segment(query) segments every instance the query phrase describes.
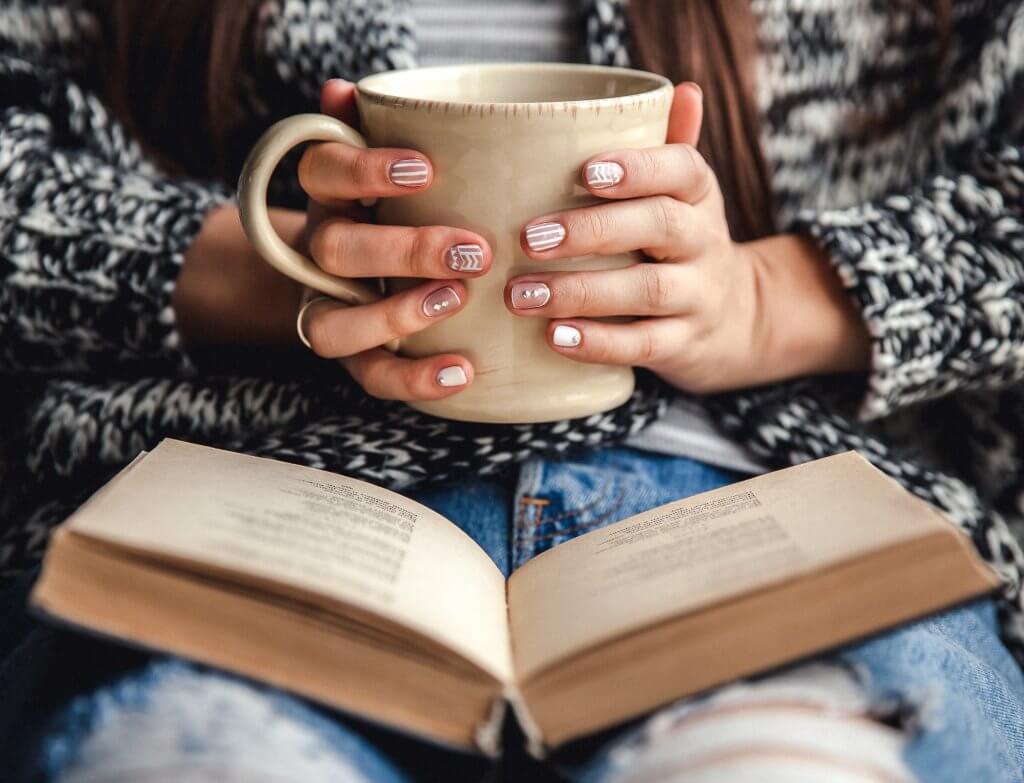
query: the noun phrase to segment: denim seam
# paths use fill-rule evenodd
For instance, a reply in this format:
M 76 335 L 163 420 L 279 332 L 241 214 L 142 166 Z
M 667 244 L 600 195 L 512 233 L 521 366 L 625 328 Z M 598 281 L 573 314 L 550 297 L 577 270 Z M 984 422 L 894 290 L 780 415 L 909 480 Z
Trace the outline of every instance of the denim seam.
M 546 524 L 555 523 L 578 516 L 593 509 L 599 505 L 603 499 L 599 497 L 587 504 L 572 510 L 567 510 L 553 517 L 548 517 L 545 521 Z M 621 497 L 621 491 L 616 500 L 618 501 Z
M 590 520 L 571 527 L 566 529 L 547 534 L 527 537 L 525 540 L 535 543 L 564 535 L 570 534 L 583 528 L 591 527 L 600 524 L 606 520 L 621 508 L 625 493 L 625 489 L 621 487 L 619 493 L 613 501 L 611 506 L 601 514 Z M 555 520 L 551 519 L 547 519 L 544 524 L 549 524 Z M 591 507 L 597 504 L 591 504 Z M 580 509 L 581 512 L 586 509 Z
M 543 464 L 540 459 L 532 459 L 527 461 L 521 466 L 515 493 L 515 503 L 516 507 L 512 524 L 511 548 L 509 564 L 510 570 L 514 570 L 525 562 L 527 554 L 524 547 L 525 512 L 526 504 L 522 503 L 523 498 L 535 495 L 541 483 L 543 472 Z

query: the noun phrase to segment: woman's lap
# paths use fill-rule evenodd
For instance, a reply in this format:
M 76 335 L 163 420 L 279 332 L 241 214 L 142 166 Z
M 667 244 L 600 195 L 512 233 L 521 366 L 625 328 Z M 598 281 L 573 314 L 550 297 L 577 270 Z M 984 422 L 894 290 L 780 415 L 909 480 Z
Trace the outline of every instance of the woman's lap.
M 556 754 L 553 761 L 569 778 L 604 783 L 632 780 L 711 780 L 723 774 L 739 783 L 754 768 L 762 779 L 825 780 L 901 779 L 902 756 L 920 780 L 1019 781 L 1024 757 L 1024 677 L 998 639 L 992 603 L 986 601 L 963 607 L 857 644 L 810 664 L 725 688 L 666 708 L 627 729 L 579 743 Z M 100 779 L 165 780 L 398 780 L 469 779 L 485 771 L 479 760 L 440 751 L 395 734 L 310 707 L 291 697 L 179 662 L 155 660 L 136 668 L 117 683 L 73 699 L 41 745 L 42 779 L 75 780 L 73 770 L 114 771 L 121 765 L 147 762 L 150 777 L 109 775 Z M 740 477 L 690 461 L 616 449 L 568 462 L 533 461 L 524 466 L 516 488 L 488 481 L 421 491 L 414 496 L 454 520 L 476 538 L 506 573 L 547 548 L 594 528 L 674 499 L 725 484 Z M 859 761 L 843 756 L 859 748 Z

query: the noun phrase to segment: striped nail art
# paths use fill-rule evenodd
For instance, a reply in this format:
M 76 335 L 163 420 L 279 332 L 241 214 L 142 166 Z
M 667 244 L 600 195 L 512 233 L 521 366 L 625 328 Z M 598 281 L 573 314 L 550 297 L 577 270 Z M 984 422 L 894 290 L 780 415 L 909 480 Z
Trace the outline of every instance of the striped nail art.
M 472 272 L 479 271 L 483 268 L 484 254 L 482 247 L 476 244 L 460 244 L 450 247 L 446 252 L 446 262 L 450 269 L 457 272 L 468 271 Z
M 564 226 L 558 223 L 550 222 L 528 226 L 525 233 L 527 244 L 533 252 L 540 252 L 552 249 L 562 244 L 566 236 L 566 230 Z
M 454 309 L 460 305 L 461 301 L 458 295 L 454 289 L 450 287 L 446 287 L 432 293 L 425 298 L 422 308 L 424 314 L 428 317 L 436 317 L 444 314 Z
M 416 187 L 427 183 L 429 170 L 427 164 L 419 159 L 404 159 L 393 162 L 389 167 L 388 174 L 390 180 L 393 184 L 405 187 Z
M 511 302 L 514 309 L 533 309 L 542 307 L 549 302 L 551 294 L 549 287 L 541 282 L 514 283 L 511 288 Z
M 589 164 L 586 168 L 585 175 L 587 185 L 592 188 L 599 189 L 613 187 L 622 181 L 624 174 L 624 169 L 619 163 L 608 161 L 600 161 Z

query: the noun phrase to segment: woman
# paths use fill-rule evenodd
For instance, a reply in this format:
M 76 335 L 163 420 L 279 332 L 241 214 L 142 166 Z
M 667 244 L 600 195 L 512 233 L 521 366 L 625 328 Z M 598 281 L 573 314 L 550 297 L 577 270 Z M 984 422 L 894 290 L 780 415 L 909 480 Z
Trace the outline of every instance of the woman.
M 0 680 L 8 753 L 37 779 L 346 780 L 474 779 L 484 765 L 234 679 L 37 626 L 22 615 L 23 591 L 50 527 L 140 450 L 167 435 L 325 467 L 401 489 L 463 525 L 507 572 L 552 545 L 629 514 L 763 470 L 854 448 L 961 525 L 1006 580 L 1001 594 L 798 666 L 668 707 L 637 725 L 560 750 L 550 764 L 578 780 L 1019 780 L 1024 763 L 1024 679 L 1010 652 L 1021 650 L 1020 551 L 1005 524 L 1021 518 L 1024 345 L 1024 167 L 1019 99 L 1024 5 L 1010 0 L 884 4 L 750 0 L 512 3 L 370 0 L 231 2 L 37 0 L 2 4 L 0 12 L 0 364 L 7 388 L 1 562 L 11 578 Z M 539 260 L 640 248 L 655 262 L 622 273 L 526 275 L 549 289 L 545 306 L 511 311 L 549 320 L 550 347 L 576 359 L 644 367 L 642 388 L 623 409 L 582 421 L 510 428 L 438 423 L 390 401 L 454 395 L 474 378 L 465 356 L 396 359 L 378 346 L 428 325 L 423 299 L 447 288 L 465 302 L 464 271 L 449 248 L 486 241 L 458 228 L 407 229 L 366 225 L 356 203 L 366 196 L 400 197 L 430 186 L 430 162 L 414 150 L 356 151 L 336 144 L 310 147 L 296 172 L 311 207 L 284 172 L 276 190 L 278 228 L 332 273 L 426 277 L 423 286 L 362 309 L 319 303 L 299 323 L 318 359 L 295 351 L 299 291 L 256 259 L 242 236 L 228 187 L 255 135 L 272 120 L 321 101 L 323 111 L 354 120 L 351 83 L 325 80 L 415 64 L 418 44 L 423 60 L 568 59 L 652 68 L 679 81 L 666 148 L 608 151 L 587 186 L 601 205 L 531 220 L 560 225 L 561 244 L 529 250 Z M 387 176 L 394 162 L 423 161 L 415 184 Z M 650 316 L 634 324 L 607 325 L 589 319 L 613 313 Z

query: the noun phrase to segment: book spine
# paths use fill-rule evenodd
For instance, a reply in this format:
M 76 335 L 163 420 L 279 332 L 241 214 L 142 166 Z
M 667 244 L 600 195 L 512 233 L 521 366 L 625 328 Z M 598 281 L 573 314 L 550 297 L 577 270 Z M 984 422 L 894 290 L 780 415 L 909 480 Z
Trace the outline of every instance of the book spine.
M 540 760 L 546 757 L 547 749 L 544 743 L 541 729 L 533 718 L 521 693 L 518 689 L 512 686 L 507 686 L 504 692 L 504 697 L 524 734 L 526 739 L 526 750 L 534 758 Z

